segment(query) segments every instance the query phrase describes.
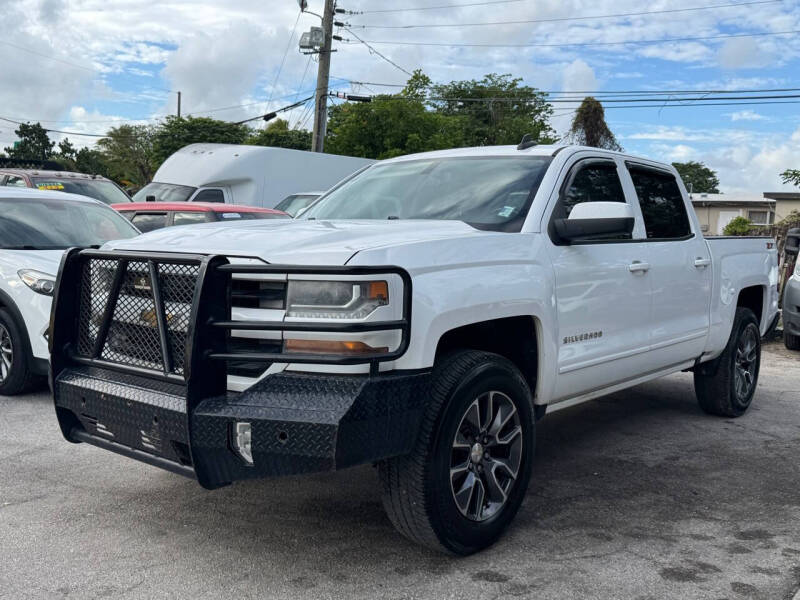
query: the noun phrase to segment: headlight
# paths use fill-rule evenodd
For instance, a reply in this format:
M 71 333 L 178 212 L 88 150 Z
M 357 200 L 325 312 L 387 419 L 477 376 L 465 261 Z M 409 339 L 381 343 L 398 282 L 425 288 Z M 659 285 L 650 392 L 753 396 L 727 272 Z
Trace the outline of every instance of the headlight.
M 333 281 L 291 280 L 288 284 L 286 316 L 298 318 L 355 319 L 362 319 L 368 316 L 379 307 L 389 305 L 388 281 Z
M 55 288 L 55 276 L 34 270 L 26 269 L 18 270 L 18 276 L 29 288 L 38 293 L 48 296 L 52 296 Z

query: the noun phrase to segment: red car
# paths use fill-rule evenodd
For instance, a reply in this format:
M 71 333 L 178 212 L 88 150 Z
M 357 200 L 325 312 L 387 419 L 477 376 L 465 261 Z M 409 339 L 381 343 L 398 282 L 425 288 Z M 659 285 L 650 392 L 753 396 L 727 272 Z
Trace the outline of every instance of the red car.
M 185 225 L 214 222 L 232 222 L 251 219 L 291 218 L 288 214 L 272 209 L 240 205 L 217 203 L 189 202 L 131 202 L 120 204 L 113 204 L 112 207 L 130 220 L 140 231 L 145 232 L 170 226 Z

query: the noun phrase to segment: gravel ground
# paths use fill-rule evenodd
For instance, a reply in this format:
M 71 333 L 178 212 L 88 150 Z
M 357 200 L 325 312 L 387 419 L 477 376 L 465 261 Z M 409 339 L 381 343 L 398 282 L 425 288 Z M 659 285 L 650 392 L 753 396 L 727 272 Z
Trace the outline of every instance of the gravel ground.
M 193 482 L 86 445 L 70 445 L 61 439 L 46 391 L 0 401 L 0 598 L 383 598 L 606 598 L 610 599 L 737 598 L 792 599 L 800 585 L 800 356 L 773 342 L 765 348 L 758 394 L 749 413 L 736 421 L 702 415 L 694 399 L 690 374 L 679 374 L 550 415 L 539 424 L 534 480 L 525 504 L 507 535 L 495 547 L 470 558 L 454 559 L 430 553 L 397 536 L 382 511 L 376 475 L 370 466 L 336 473 L 239 484 L 210 493 Z

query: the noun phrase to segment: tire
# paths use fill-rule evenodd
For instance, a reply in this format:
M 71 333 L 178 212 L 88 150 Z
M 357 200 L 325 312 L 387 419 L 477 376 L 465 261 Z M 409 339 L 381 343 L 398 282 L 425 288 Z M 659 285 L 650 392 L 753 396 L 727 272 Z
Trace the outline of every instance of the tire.
M 30 369 L 29 352 L 24 338 L 25 332 L 20 330 L 10 313 L 4 309 L 0 309 L 0 395 L 10 396 L 22 393 L 28 390 L 33 386 L 37 379 Z
M 731 335 L 725 349 L 718 359 L 716 372 L 712 374 L 695 371 L 694 376 L 695 391 L 700 407 L 708 414 L 727 417 L 738 417 L 744 414 L 751 404 L 757 385 L 760 366 L 761 345 L 758 321 L 750 309 L 738 307 L 736 311 Z
M 531 391 L 519 370 L 508 360 L 498 355 L 465 349 L 446 356 L 434 366 L 431 397 L 424 414 L 415 446 L 408 455 L 381 461 L 378 465 L 384 507 L 392 523 L 405 537 L 435 550 L 457 555 L 469 555 L 491 545 L 498 539 L 515 516 L 524 499 L 530 479 L 534 452 L 535 430 Z M 496 419 L 486 418 L 486 414 L 496 414 Z
M 800 349 L 800 336 L 789 334 L 784 328 L 784 343 L 787 349 L 796 351 Z

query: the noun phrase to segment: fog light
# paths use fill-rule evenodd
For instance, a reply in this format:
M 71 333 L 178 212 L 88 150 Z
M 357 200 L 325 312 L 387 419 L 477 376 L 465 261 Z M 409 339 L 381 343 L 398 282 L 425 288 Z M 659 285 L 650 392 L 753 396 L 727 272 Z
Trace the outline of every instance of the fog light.
M 234 424 L 233 439 L 233 444 L 235 452 L 249 465 L 253 465 L 252 442 L 251 423 L 237 422 Z

